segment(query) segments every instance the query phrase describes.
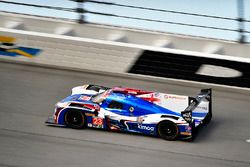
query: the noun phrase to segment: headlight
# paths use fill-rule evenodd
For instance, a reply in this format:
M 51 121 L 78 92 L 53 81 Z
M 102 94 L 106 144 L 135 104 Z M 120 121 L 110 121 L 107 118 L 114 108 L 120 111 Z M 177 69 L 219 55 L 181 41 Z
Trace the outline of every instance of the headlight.
M 70 103 L 68 102 L 62 102 L 64 103 L 58 102 L 56 105 L 56 107 L 63 108 L 67 107 Z

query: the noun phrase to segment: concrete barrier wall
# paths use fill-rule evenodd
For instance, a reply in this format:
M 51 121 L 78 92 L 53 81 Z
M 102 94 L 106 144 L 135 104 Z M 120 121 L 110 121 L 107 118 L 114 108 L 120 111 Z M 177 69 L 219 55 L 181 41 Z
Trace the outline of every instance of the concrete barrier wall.
M 180 79 L 234 86 L 250 88 L 250 74 L 249 70 L 250 56 L 248 53 L 249 49 L 249 45 L 242 45 L 230 43 L 223 45 L 223 52 L 207 53 L 198 49 L 200 45 L 195 46 L 194 44 L 208 42 L 207 40 L 189 39 L 180 37 L 174 38 L 180 40 L 178 44 L 191 42 L 195 51 L 173 48 L 171 42 L 164 46 L 146 45 L 153 35 L 149 33 L 114 29 L 105 27 L 96 26 L 92 27 L 87 25 L 83 30 L 87 30 L 81 36 L 74 34 L 78 28 L 68 29 L 72 32 L 66 33 L 60 33 L 52 31 L 48 25 L 54 26 L 55 30 L 59 30 L 56 27 L 61 24 L 61 28 L 67 28 L 67 25 L 73 25 L 79 28 L 80 25 L 75 25 L 74 23 L 62 22 L 53 24 L 53 20 L 40 20 L 32 18 L 17 18 L 13 16 L 9 21 L 5 15 L 3 22 L 0 23 L 0 36 L 9 36 L 17 39 L 17 45 L 38 48 L 43 51 L 35 58 L 17 57 L 12 57 L 0 56 L 0 60 L 5 60 L 18 62 L 22 62 L 40 65 L 47 65 L 65 68 L 77 69 L 128 75 L 129 73 L 138 76 L 144 75 L 156 77 Z M 223 42 L 212 41 L 211 45 L 207 45 L 207 50 L 216 50 L 221 49 L 218 44 Z M 143 41 L 143 36 L 145 42 L 133 43 L 127 41 L 129 36 L 135 40 L 137 36 L 139 41 Z M 232 56 L 224 54 L 226 48 L 239 54 Z M 106 29 L 108 34 L 115 35 L 111 39 L 107 39 L 103 36 Z M 120 38 L 116 35 L 122 32 L 126 32 L 126 38 Z M 164 44 L 164 41 L 158 41 L 159 43 Z
M 16 30 L 0 28 L 0 35 L 10 36 L 17 39 L 17 45 L 38 48 L 43 51 L 36 57 L 30 58 L 20 56 L 18 57 L 11 57 L 1 56 L 0 59 L 5 60 L 23 62 L 34 64 L 55 66 L 76 69 L 97 71 L 98 72 L 106 72 L 120 74 L 130 74 L 154 76 L 165 78 L 170 78 L 219 84 L 226 85 L 250 88 L 250 75 L 249 68 L 250 59 L 227 56 L 225 61 L 225 56 L 178 50 L 164 48 L 160 49 L 158 48 L 132 44 L 126 44 L 119 42 L 101 40 L 85 38 L 73 37 L 52 34 L 33 32 L 21 30 Z
M 38 34 L 22 31 L 15 30 L 11 32 L 4 31 L 6 32 L 0 31 L 0 35 L 10 36 L 16 38 L 18 45 L 32 47 L 41 49 L 42 51 L 39 55 L 33 58 L 19 57 L 1 57 L 1 59 L 5 59 L 26 62 L 30 62 L 60 66 L 71 67 L 100 71 L 112 72 L 123 73 L 127 71 L 143 50 L 140 49 L 116 45 L 107 44 L 103 41 L 94 41 L 86 39 L 72 38 L 65 38 L 59 35 L 53 37 L 49 37 L 43 34 Z

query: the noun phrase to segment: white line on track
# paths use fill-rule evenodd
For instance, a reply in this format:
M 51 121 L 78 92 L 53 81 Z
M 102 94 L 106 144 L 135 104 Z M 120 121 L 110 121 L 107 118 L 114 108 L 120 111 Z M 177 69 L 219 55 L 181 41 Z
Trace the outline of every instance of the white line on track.
M 250 143 L 250 139 L 247 139 L 246 142 Z

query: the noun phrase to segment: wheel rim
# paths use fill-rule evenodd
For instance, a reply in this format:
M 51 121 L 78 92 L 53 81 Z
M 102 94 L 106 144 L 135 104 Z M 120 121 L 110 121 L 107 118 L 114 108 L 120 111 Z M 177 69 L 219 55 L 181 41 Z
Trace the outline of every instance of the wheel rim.
M 172 123 L 164 123 L 160 124 L 159 128 L 159 132 L 160 136 L 168 140 L 173 140 L 177 137 L 178 133 L 178 129 L 177 126 Z
M 65 120 L 67 125 L 73 128 L 81 128 L 84 124 L 84 118 L 83 114 L 78 111 L 70 111 L 66 113 Z

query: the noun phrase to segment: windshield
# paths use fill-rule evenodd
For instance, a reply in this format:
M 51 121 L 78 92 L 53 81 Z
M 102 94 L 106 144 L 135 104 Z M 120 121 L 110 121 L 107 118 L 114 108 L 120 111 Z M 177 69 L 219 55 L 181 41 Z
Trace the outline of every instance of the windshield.
M 107 90 L 103 92 L 92 96 L 91 101 L 96 103 L 100 103 L 105 100 L 108 95 L 109 91 L 110 90 Z

